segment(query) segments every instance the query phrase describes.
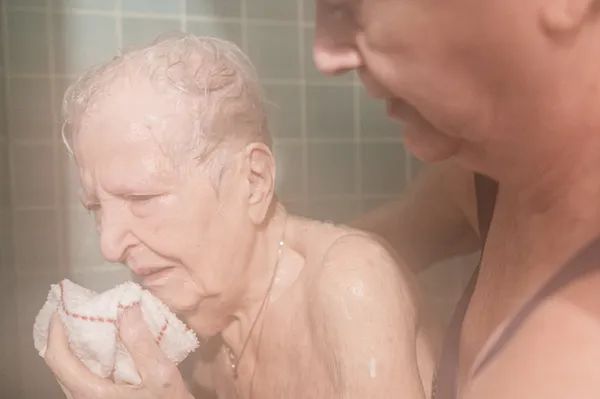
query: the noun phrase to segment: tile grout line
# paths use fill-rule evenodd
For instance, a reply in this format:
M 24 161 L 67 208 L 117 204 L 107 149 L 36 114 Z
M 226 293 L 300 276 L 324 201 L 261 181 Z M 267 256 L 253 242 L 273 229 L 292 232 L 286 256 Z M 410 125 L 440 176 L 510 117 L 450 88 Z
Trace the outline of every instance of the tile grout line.
M 248 26 L 247 15 L 247 9 L 248 5 L 247 0 L 240 0 L 240 10 L 241 14 L 239 23 L 241 28 L 242 38 L 241 36 L 242 41 L 241 45 L 242 49 L 245 54 L 249 54 Z
M 297 2 L 298 24 L 298 41 L 299 63 L 300 81 L 303 83 L 299 85 L 300 107 L 300 129 L 301 135 L 300 140 L 301 148 L 302 186 L 301 195 L 302 201 L 301 208 L 304 213 L 309 213 L 310 192 L 309 187 L 309 157 L 308 155 L 309 147 L 307 127 L 307 86 L 305 60 L 306 55 L 305 50 L 306 45 L 305 40 L 305 28 L 302 23 L 304 20 L 304 1 L 301 0 Z
M 187 0 L 180 0 L 181 4 L 180 27 L 182 32 L 187 32 L 188 27 L 187 24 L 188 20 L 187 15 Z
M 52 153 L 54 189 L 54 212 L 56 233 L 56 237 L 58 248 L 58 265 L 57 270 L 60 275 L 68 274 L 66 258 L 67 246 L 65 242 L 64 214 L 61 208 L 61 201 L 62 197 L 61 193 L 62 181 L 64 177 L 61 172 L 60 157 L 60 129 L 58 128 L 60 119 L 57 115 L 58 110 L 56 102 L 57 92 L 55 73 L 55 40 L 54 21 L 51 2 L 48 2 L 46 9 L 46 20 L 48 55 L 47 64 L 50 77 L 49 82 L 50 97 L 49 102 L 51 114 L 52 126 L 51 132 L 52 136 Z
M 6 212 L 10 228 L 11 245 L 9 247 L 11 264 L 14 274 L 15 284 L 19 283 L 16 276 L 18 270 L 17 266 L 16 257 L 15 242 L 14 238 L 15 234 L 15 219 L 13 207 L 15 203 L 15 175 L 14 160 L 12 148 L 12 136 L 10 126 L 10 121 L 11 117 L 8 108 L 8 100 L 10 97 L 10 83 L 7 77 L 10 71 L 10 59 L 8 47 L 9 40 L 8 17 L 8 9 L 6 4 L 6 0 L 1 0 L 2 14 L 2 33 L 4 40 L 4 45 L 2 49 L 4 60 L 4 76 L 1 78 L 4 79 L 4 91 L 2 94 L 6 100 L 4 105 L 5 107 L 5 114 L 6 142 L 8 158 L 8 175 L 9 203 Z M 19 299 L 15 297 L 15 302 Z
M 306 27 L 313 27 L 314 23 L 301 20 L 300 21 L 292 19 L 288 20 L 274 19 L 246 18 L 248 23 L 254 25 L 279 26 L 285 26 L 294 25 L 299 23 Z M 130 18 L 166 20 L 180 20 L 180 13 L 162 13 L 121 11 L 122 16 Z M 114 11 L 108 11 L 89 9 L 60 8 L 51 10 L 52 14 L 69 15 L 79 15 L 114 16 Z M 197 15 L 187 15 L 189 21 L 210 22 L 217 22 L 242 23 L 244 18 L 228 17 L 221 17 Z M 9 9 L 13 11 L 35 13 L 46 13 L 46 6 L 10 6 Z M 242 10 L 247 9 L 247 0 L 242 0 Z M 117 0 L 117 4 L 120 4 L 122 0 Z
M 12 265 L 15 274 L 18 272 L 16 254 L 16 244 L 14 238 L 16 234 L 15 212 L 14 208 L 16 204 L 16 196 L 15 191 L 16 187 L 14 153 L 12 148 L 13 144 L 12 129 L 10 129 L 11 121 L 11 113 L 8 109 L 8 101 L 6 101 L 6 120 L 8 156 L 9 196 L 10 201 L 8 212 L 10 216 L 11 229 L 10 234 L 12 238 L 10 249 L 12 253 Z M 5 86 L 4 90 L 5 100 L 11 98 L 11 82 L 7 77 L 11 71 L 10 64 L 9 40 L 8 15 L 8 8 L 6 4 L 6 0 L 3 0 L 1 5 L 3 14 L 2 28 L 3 38 L 6 45 L 3 46 L 3 53 L 5 68 Z
M 123 25 L 122 0 L 116 0 L 115 5 L 114 13 L 115 19 L 115 34 L 117 49 L 118 54 L 122 54 L 124 52 L 123 39 Z

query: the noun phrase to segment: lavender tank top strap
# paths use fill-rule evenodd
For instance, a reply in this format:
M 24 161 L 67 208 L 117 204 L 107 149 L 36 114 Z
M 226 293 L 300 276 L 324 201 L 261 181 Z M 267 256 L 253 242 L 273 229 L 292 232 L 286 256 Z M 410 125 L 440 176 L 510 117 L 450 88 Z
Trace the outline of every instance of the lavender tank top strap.
M 520 310 L 505 328 L 496 342 L 488 351 L 473 372 L 473 378 L 480 374 L 502 351 L 536 309 L 548 298 L 570 284 L 595 272 L 600 272 L 600 237 L 598 237 L 586 246 L 559 270 Z
M 459 359 L 460 341 L 463 321 L 476 285 L 479 269 L 478 265 L 456 307 L 445 337 L 441 359 L 433 380 L 432 393 L 432 399 L 455 399 L 457 394 L 457 386 Z M 480 235 L 484 247 L 492 220 L 498 188 L 497 182 L 483 175 L 475 174 L 474 181 L 476 195 L 478 220 Z

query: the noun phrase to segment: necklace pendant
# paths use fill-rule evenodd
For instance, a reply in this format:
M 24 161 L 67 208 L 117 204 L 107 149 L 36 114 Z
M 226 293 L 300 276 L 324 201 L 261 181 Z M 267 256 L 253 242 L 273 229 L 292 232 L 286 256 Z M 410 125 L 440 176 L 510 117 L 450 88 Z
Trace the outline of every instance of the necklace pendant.
M 226 351 L 231 365 L 231 369 L 233 378 L 236 379 L 238 378 L 237 363 L 238 365 L 237 359 L 232 350 L 228 347 L 226 347 Z

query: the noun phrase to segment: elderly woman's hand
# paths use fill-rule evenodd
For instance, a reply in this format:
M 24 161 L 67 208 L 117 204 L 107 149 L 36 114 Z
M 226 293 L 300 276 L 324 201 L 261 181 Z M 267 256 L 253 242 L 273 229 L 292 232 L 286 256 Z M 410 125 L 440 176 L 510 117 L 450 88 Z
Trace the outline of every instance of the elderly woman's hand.
M 67 335 L 58 315 L 54 316 L 50 327 L 47 351 L 45 357 L 46 362 L 54 373 L 68 398 L 79 399 L 181 399 L 193 399 L 186 386 L 176 365 L 169 360 L 160 349 L 144 323 L 139 307 L 136 306 L 122 314 L 120 325 L 120 335 L 123 342 L 131 354 L 142 380 L 140 386 L 120 385 L 96 375 L 84 366 L 70 350 Z

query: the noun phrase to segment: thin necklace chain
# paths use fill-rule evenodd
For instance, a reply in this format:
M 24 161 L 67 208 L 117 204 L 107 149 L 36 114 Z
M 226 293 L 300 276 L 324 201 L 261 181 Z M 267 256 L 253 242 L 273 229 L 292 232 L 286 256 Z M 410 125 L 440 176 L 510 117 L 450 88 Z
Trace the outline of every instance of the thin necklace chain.
M 224 345 L 231 364 L 232 373 L 235 380 L 238 378 L 238 367 L 249 343 L 254 329 L 261 315 L 269 301 L 268 302 L 272 288 L 274 284 L 282 254 L 284 243 L 283 236 L 282 239 L 279 243 L 277 259 L 271 280 L 256 317 L 245 340 L 239 355 L 236 360 L 236 356 L 228 345 Z

